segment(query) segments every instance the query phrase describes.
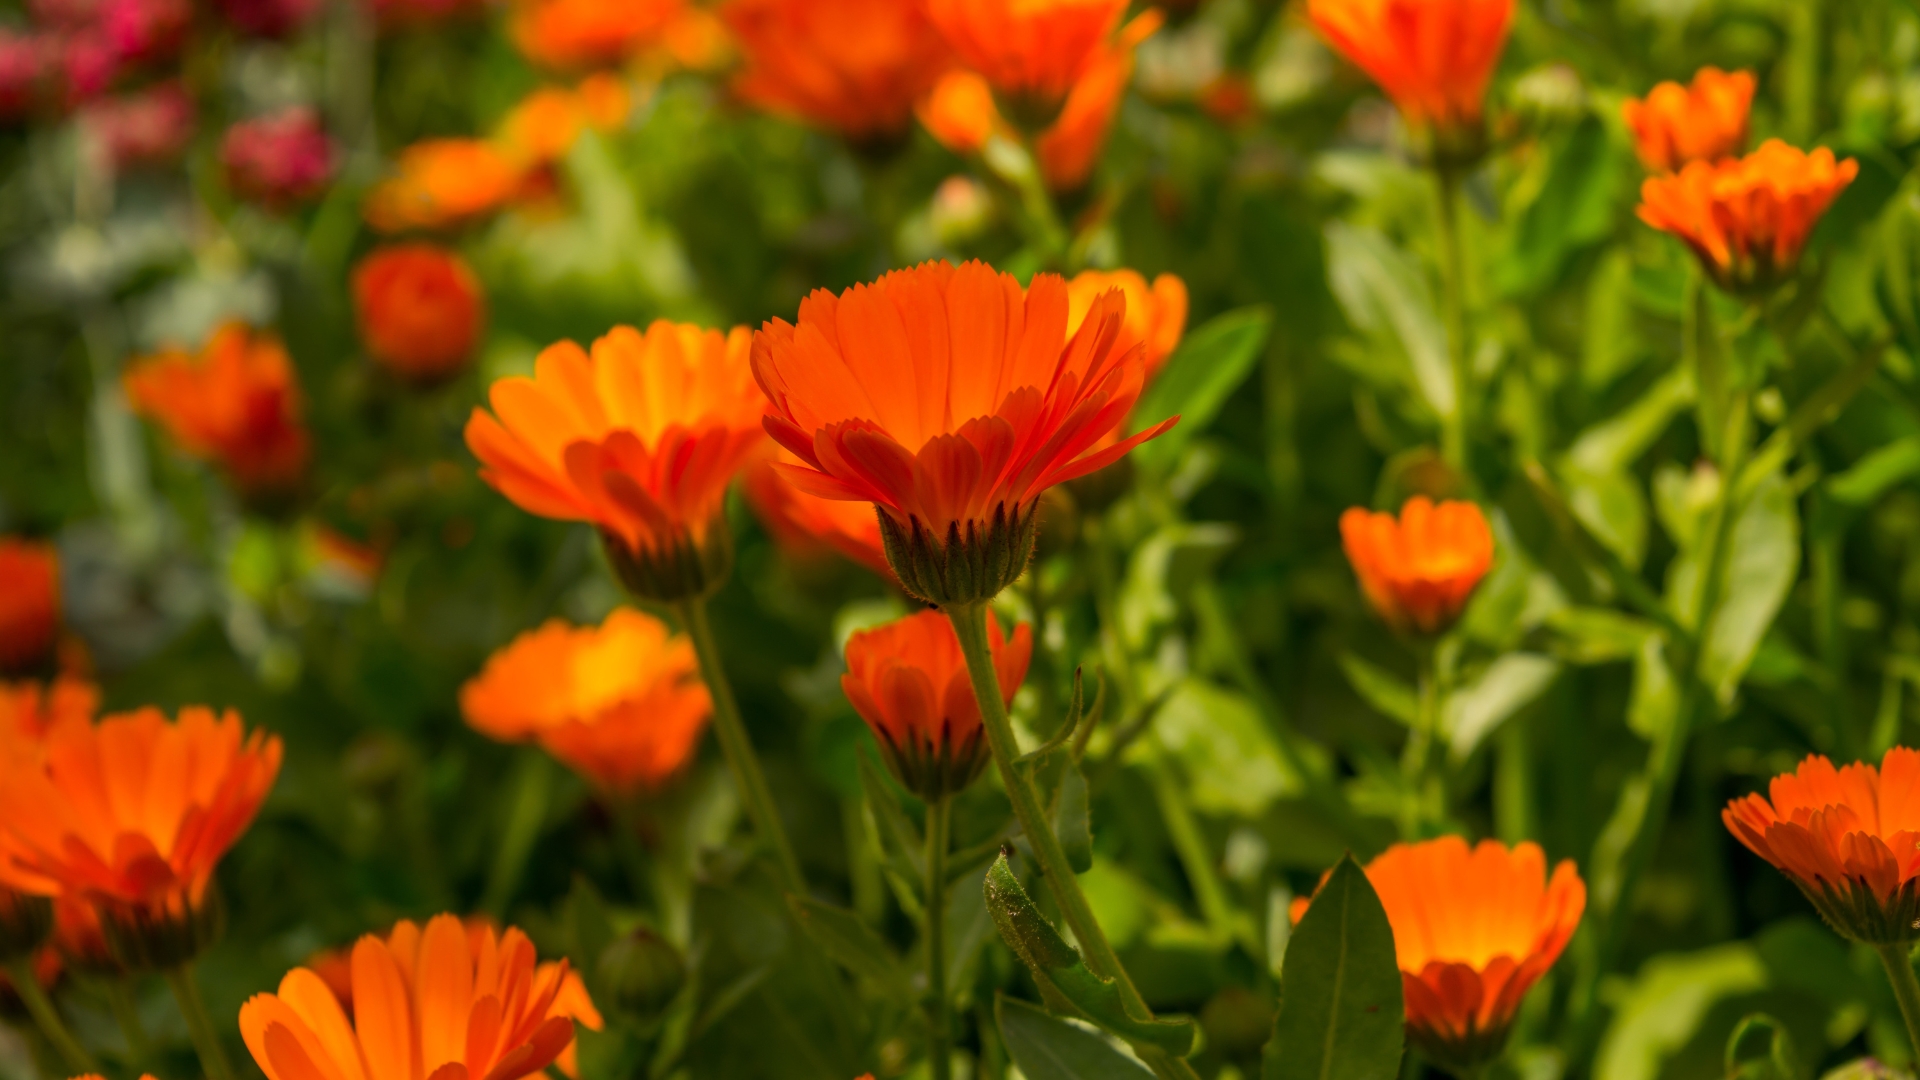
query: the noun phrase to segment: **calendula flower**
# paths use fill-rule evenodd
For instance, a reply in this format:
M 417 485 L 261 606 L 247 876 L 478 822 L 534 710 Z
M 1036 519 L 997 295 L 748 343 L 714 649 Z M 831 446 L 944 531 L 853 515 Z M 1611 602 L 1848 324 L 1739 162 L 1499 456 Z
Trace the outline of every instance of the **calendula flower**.
M 657 39 L 681 13 L 684 0 L 519 0 L 510 19 L 510 34 L 517 47 L 533 62 L 556 68 L 610 66 L 620 63 Z
M 946 43 L 914 0 L 730 0 L 720 12 L 734 34 L 746 65 L 734 83 L 741 96 L 757 105 L 826 127 L 854 139 L 897 134 L 907 126 L 914 103 L 932 86 L 951 61 Z
M 1067 281 L 1069 302 L 1068 333 L 1076 333 L 1100 296 L 1115 289 L 1124 294 L 1125 315 L 1115 347 L 1123 352 L 1139 346 L 1147 383 L 1152 381 L 1178 346 L 1182 338 L 1188 314 L 1188 292 L 1182 279 L 1170 273 L 1158 274 L 1150 284 L 1140 272 L 1125 268 L 1111 271 L 1085 270 Z
M 1014 101 L 1032 102 L 1036 113 L 1052 111 L 1096 60 L 1128 6 L 1127 0 L 926 0 L 925 10 L 963 62 Z
M 1853 158 L 1837 161 L 1831 150 L 1821 147 L 1809 154 L 1778 140 L 1769 140 L 1746 157 L 1711 163 L 1697 160 L 1673 175 L 1648 178 L 1643 184 L 1638 215 L 1648 225 L 1676 236 L 1691 248 L 1707 273 L 1723 288 L 1735 293 L 1764 293 L 1792 276 L 1808 238 L 1832 202 L 1857 176 L 1858 164 Z
M 537 740 L 545 749 L 609 794 L 623 796 L 664 783 L 690 759 L 713 708 L 690 642 L 647 614 L 623 607 L 612 612 L 600 627 L 572 627 L 557 619 L 521 635 L 490 658 L 484 670 L 461 689 L 461 707 L 468 724 L 489 737 L 508 742 Z
M 233 124 L 222 137 L 221 160 L 229 188 L 241 197 L 276 209 L 313 199 L 323 193 L 334 169 L 335 150 L 314 109 L 297 107 Z
M 991 86 L 980 76 L 970 71 L 955 69 L 941 76 L 927 95 L 916 107 L 917 115 L 930 134 L 944 146 L 958 154 L 968 155 L 978 153 L 995 131 L 1004 127 L 993 98 Z
M 298 483 L 310 456 L 310 441 L 299 415 L 300 398 L 290 358 L 278 337 L 233 321 L 215 331 L 197 356 L 172 349 L 135 361 L 124 375 L 125 389 L 134 411 L 160 423 L 184 453 L 218 463 L 245 494 L 262 494 L 290 487 Z
M 1644 99 L 1629 99 L 1622 105 L 1623 116 L 1634 137 L 1637 155 L 1649 171 L 1663 174 L 1676 171 L 1695 161 L 1711 162 L 1743 152 L 1747 138 L 1750 107 L 1756 84 L 1752 74 L 1741 70 L 1730 74 L 1710 65 L 1699 70 L 1688 87 L 1670 81 L 1657 84 Z
M 1140 352 L 1115 348 L 1125 317 L 1125 298 L 1115 291 L 1098 298 L 1074 335 L 1067 335 L 1069 300 L 1063 279 L 1038 273 L 1029 287 L 976 261 L 957 267 L 942 261 L 896 272 L 838 295 L 819 289 L 802 302 L 797 325 L 773 319 L 753 339 L 753 373 L 772 404 L 765 429 L 804 464 L 776 467 L 789 482 L 819 497 L 875 503 L 895 576 L 912 594 L 940 605 L 987 600 L 1019 576 L 1031 555 L 1037 498 L 1046 488 L 1098 469 L 1172 426 L 1172 419 L 1103 449 L 1095 446 L 1127 416 L 1142 389 L 1146 371 Z
M 1058 191 L 1074 190 L 1085 184 L 1099 156 L 1133 72 L 1135 48 L 1160 27 L 1163 17 L 1157 9 L 1150 9 L 1129 22 L 1112 42 L 1103 44 L 1072 87 L 1059 114 L 1035 142 L 1035 152 L 1048 187 Z
M 1374 80 L 1395 103 L 1410 126 L 1435 137 L 1437 155 L 1471 157 L 1478 153 L 1485 93 L 1504 46 L 1514 10 L 1514 0 L 1309 0 L 1308 16 L 1325 39 Z
M 1364 868 L 1391 924 L 1402 981 L 1409 1038 L 1431 1062 L 1460 1076 L 1474 1075 L 1499 1056 L 1525 993 L 1552 967 L 1572 937 L 1585 908 L 1586 889 L 1571 860 L 1559 863 L 1548 878 L 1545 855 L 1535 843 L 1523 842 L 1511 848 L 1489 839 L 1471 848 L 1458 836 L 1448 836 L 1419 843 L 1393 845 Z M 1310 901 L 1296 899 L 1291 916 L 1298 923 Z
M 482 464 L 481 477 L 524 509 L 545 517 L 592 522 L 600 530 L 623 581 L 638 595 L 670 601 L 704 593 L 717 586 L 730 565 L 721 502 L 731 480 L 763 443 L 760 422 L 766 404 L 756 391 L 748 361 L 750 337 L 744 327 L 726 333 L 658 320 L 644 333 L 620 326 L 594 343 L 590 354 L 569 340 L 549 347 L 537 358 L 535 376 L 501 379 L 490 389 L 491 412 L 476 408 L 466 428 L 467 443 Z
M 893 581 L 874 508 L 864 503 L 825 499 L 808 493 L 785 481 L 774 468 L 775 454 L 769 454 L 748 467 L 743 476 L 743 491 L 754 512 L 782 547 L 805 556 L 825 546 Z M 791 466 L 801 463 L 788 452 L 780 449 L 776 456 Z
M 1920 751 L 1896 746 L 1885 753 L 1879 767 L 1860 761 L 1837 769 L 1825 756 L 1811 755 L 1794 772 L 1773 777 L 1767 797 L 1753 793 L 1730 802 L 1722 813 L 1723 822 L 1740 842 L 1788 876 L 1835 930 L 1847 938 L 1875 945 L 1903 944 L 1920 939 L 1920 841 Z
M 58 724 L 90 721 L 98 707 L 99 692 L 96 686 L 80 678 L 63 675 L 45 686 L 37 682 L 0 683 L 0 756 L 36 749 L 43 743 L 47 733 Z
M 47 733 L 42 758 L 0 762 L 0 880 L 11 875 L 7 862 L 29 876 L 19 886 L 36 892 L 36 878 L 56 883 L 58 894 L 82 897 L 96 906 L 118 957 L 137 966 L 168 968 L 189 960 L 207 944 L 217 917 L 208 890 L 216 864 L 248 828 L 275 780 L 283 754 L 280 740 L 261 731 L 245 732 L 239 715 L 230 710 L 218 718 L 209 708 L 188 706 L 173 723 L 154 707 L 107 717 L 96 723 L 59 724 Z
M 22 670 L 38 665 L 53 652 L 60 614 L 59 561 L 53 545 L 19 538 L 0 537 L 0 671 Z
M 431 244 L 417 243 L 383 247 L 366 256 L 355 268 L 351 283 L 358 325 L 370 358 L 409 383 L 431 384 L 457 374 L 470 359 L 480 339 L 485 316 L 482 286 L 469 265 L 456 253 Z
M 52 907 L 46 896 L 15 890 L 0 883 L 0 962 L 9 962 L 40 952 L 47 941 L 52 929 Z M 5 850 L 0 848 L 0 860 L 5 857 Z
M 609 131 L 624 123 L 631 110 L 631 96 L 623 77 L 601 71 L 590 76 L 573 89 L 547 86 L 524 97 L 503 119 L 494 139 L 509 155 L 529 168 L 551 164 L 565 155 L 586 128 Z
M 1397 630 L 1432 635 L 1450 629 L 1492 563 L 1493 536 L 1483 513 L 1473 503 L 1452 501 L 1435 504 L 1423 495 L 1406 501 L 1399 517 L 1355 507 L 1347 510 L 1339 521 L 1343 545 L 1366 596 L 1380 617 Z
M 979 775 L 989 756 L 982 719 L 959 642 L 948 617 L 937 611 L 924 611 L 851 636 L 846 647 L 847 672 L 841 682 L 850 703 L 873 731 L 889 768 L 906 788 L 930 802 L 961 791 Z M 989 646 L 1005 703 L 1010 704 L 1028 669 L 1032 647 L 1030 627 L 1017 625 L 1010 640 L 1002 634 L 997 618 L 987 614 Z
M 115 957 L 99 914 L 92 903 L 77 895 L 62 894 L 53 903 L 54 928 L 53 947 L 65 965 L 85 974 L 105 976 L 118 976 L 126 973 L 126 969 Z
M 524 179 L 523 169 L 495 144 L 480 139 L 430 139 L 407 147 L 399 157 L 397 173 L 372 189 L 363 206 L 363 216 L 374 229 L 385 234 L 416 229 L 438 229 L 460 224 L 500 209 L 520 193 Z
M 276 994 L 256 994 L 242 1008 L 239 1020 L 244 1041 L 269 1080 L 360 1080 L 363 1076 L 390 1080 L 518 1080 L 547 1068 L 574 1041 L 574 1019 L 553 1011 L 571 969 L 564 961 L 542 968 L 533 945 L 519 929 L 474 934 L 454 915 L 439 915 L 421 929 L 403 921 L 387 939 L 367 934 L 354 946 L 351 959 L 353 1020 L 324 980 L 307 968 L 295 968 L 282 979 Z

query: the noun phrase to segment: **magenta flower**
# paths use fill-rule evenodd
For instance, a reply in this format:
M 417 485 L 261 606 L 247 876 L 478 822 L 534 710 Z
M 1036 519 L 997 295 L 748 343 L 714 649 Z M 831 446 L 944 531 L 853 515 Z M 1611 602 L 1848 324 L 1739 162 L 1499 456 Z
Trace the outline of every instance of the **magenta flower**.
M 275 209 L 310 200 L 321 193 L 332 175 L 336 157 L 334 147 L 313 108 L 295 107 L 234 124 L 227 130 L 222 141 L 221 160 L 229 187 L 240 197 Z

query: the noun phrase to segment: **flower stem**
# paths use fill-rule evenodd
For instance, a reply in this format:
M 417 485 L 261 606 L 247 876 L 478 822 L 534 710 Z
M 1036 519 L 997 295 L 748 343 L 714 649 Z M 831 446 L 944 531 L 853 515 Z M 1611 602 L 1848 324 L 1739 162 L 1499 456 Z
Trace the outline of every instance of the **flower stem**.
M 539 753 L 526 753 L 519 762 L 506 829 L 495 852 L 481 905 L 482 909 L 497 919 L 502 918 L 522 878 L 526 863 L 546 815 L 553 769 L 545 756 Z
M 236 1080 L 236 1075 L 192 975 L 190 963 L 164 972 L 185 1020 L 204 1072 L 209 1080 Z
M 692 640 L 699 664 L 714 704 L 713 727 L 760 840 L 774 851 L 784 889 L 796 895 L 806 896 L 805 880 L 781 821 L 738 708 L 713 635 L 704 598 L 695 598 L 675 603 L 674 610 Z
M 1916 1057 L 1920 1059 L 1920 980 L 1916 980 L 1907 943 L 1896 943 L 1875 947 L 1886 970 L 1905 1023 L 1911 1044 L 1915 1048 Z
M 1459 177 L 1450 167 L 1436 167 L 1434 171 L 1438 202 L 1437 229 L 1443 288 L 1443 309 L 1449 361 L 1455 399 L 1453 411 L 1442 416 L 1442 450 L 1445 460 L 1463 480 L 1467 477 L 1466 434 L 1469 422 L 1470 380 L 1465 308 L 1465 275 L 1458 221 Z
M 1018 820 L 1061 911 L 1081 949 L 1090 970 L 1114 982 L 1129 1013 L 1142 1020 L 1152 1015 L 1097 921 L 1055 833 L 1028 781 L 1015 765 L 1018 748 L 989 649 L 986 628 L 987 606 L 977 603 L 949 607 L 948 614 L 966 661 L 991 752 Z M 1161 1078 L 1198 1078 L 1191 1066 L 1181 1059 L 1149 1047 L 1135 1047 L 1143 1062 Z
M 128 1045 L 129 1052 L 135 1063 L 146 1064 L 152 1060 L 152 1048 L 141 1020 L 132 990 L 131 977 L 123 977 L 107 979 L 104 984 L 104 991 L 110 1007 Z
M 933 1080 L 951 1080 L 951 1038 L 946 969 L 946 900 L 949 889 L 947 870 L 950 841 L 951 801 L 946 795 L 927 802 L 925 829 L 925 932 L 928 983 L 925 1004 L 929 1028 L 928 1049 Z
M 1433 748 L 1438 733 L 1440 709 L 1436 650 L 1431 643 L 1422 641 L 1417 647 L 1418 679 L 1416 709 L 1413 727 L 1402 756 L 1402 777 L 1406 792 L 1402 801 L 1400 826 L 1403 840 L 1412 841 L 1422 837 L 1428 817 L 1428 792 L 1432 772 Z
M 99 1068 L 92 1057 L 74 1038 L 39 984 L 30 955 L 5 964 L 6 972 L 18 995 L 42 1033 L 74 1071 L 82 1073 L 97 1073 Z

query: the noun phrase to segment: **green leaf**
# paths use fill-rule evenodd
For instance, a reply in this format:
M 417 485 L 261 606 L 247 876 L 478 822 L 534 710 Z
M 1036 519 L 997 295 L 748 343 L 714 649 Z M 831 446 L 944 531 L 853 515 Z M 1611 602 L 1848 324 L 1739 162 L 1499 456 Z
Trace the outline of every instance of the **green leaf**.
M 884 852 L 889 858 L 904 861 L 914 877 L 924 876 L 924 843 L 917 828 L 909 817 L 878 767 L 863 752 L 859 762 L 860 778 L 868 809 L 872 813 L 885 845 L 892 849 Z
M 1303 792 L 1305 782 L 1290 766 L 1256 702 L 1244 695 L 1194 677 L 1179 682 L 1155 716 L 1151 739 L 1137 741 L 1130 754 L 1149 755 L 1159 752 L 1171 758 L 1184 774 L 1194 810 L 1253 819 L 1278 799 Z
M 1566 453 L 1566 463 L 1591 475 L 1628 471 L 1666 430 L 1673 419 L 1695 401 L 1694 375 L 1686 369 L 1677 367 L 1654 383 L 1634 402 L 1607 419 L 1583 430 Z
M 1252 306 L 1223 313 L 1187 335 L 1134 408 L 1130 432 L 1135 433 L 1177 414 L 1181 420 L 1171 430 L 1133 451 L 1135 457 L 1150 462 L 1173 462 L 1187 442 L 1207 428 L 1221 408 L 1250 373 L 1268 337 L 1273 314 L 1264 306 Z
M 1193 1048 L 1194 1024 L 1184 1019 L 1140 1020 L 1128 1014 L 1116 984 L 1095 974 L 1035 907 L 1012 870 L 1004 852 L 990 866 L 983 886 L 987 907 L 1003 939 L 1024 962 L 1045 991 L 1050 989 L 1087 1019 L 1138 1046 L 1148 1046 L 1183 1057 Z
M 1590 113 L 1563 138 L 1552 155 L 1550 170 L 1538 193 L 1521 211 L 1506 257 L 1495 263 L 1495 282 L 1500 291 L 1512 297 L 1534 293 L 1557 279 L 1561 266 L 1580 250 L 1615 231 L 1614 203 L 1620 177 L 1620 158 L 1611 147 L 1608 126 Z
M 1078 763 L 1067 756 L 1054 813 L 1055 831 L 1075 873 L 1086 873 L 1092 866 L 1092 841 L 1090 829 L 1089 795 L 1086 781 Z
M 1475 682 L 1454 691 L 1446 702 L 1445 723 L 1449 738 L 1449 756 L 1456 762 L 1464 762 L 1481 742 L 1504 722 L 1543 694 L 1562 670 L 1560 662 L 1549 657 L 1528 653 L 1508 653 L 1494 660 Z
M 1406 391 L 1424 401 L 1437 417 L 1451 417 L 1457 405 L 1445 338 L 1430 286 L 1419 264 L 1376 230 L 1333 221 L 1325 228 L 1329 283 L 1350 324 L 1373 341 L 1398 353 L 1400 378 Z
M 1346 652 L 1339 657 L 1338 662 L 1350 685 L 1361 698 L 1383 715 L 1409 727 L 1416 721 L 1417 699 L 1414 689 L 1386 670 L 1363 659 L 1353 652 Z
M 1574 468 L 1561 470 L 1569 508 L 1592 535 L 1630 569 L 1638 571 L 1645 557 L 1648 533 L 1648 514 L 1646 501 L 1637 478 L 1624 472 L 1589 472 Z
M 1912 435 L 1887 444 L 1867 453 L 1851 467 L 1827 480 L 1826 485 L 1829 494 L 1836 502 L 1853 509 L 1865 508 L 1877 501 L 1890 488 L 1920 472 L 1920 435 Z
M 984 877 L 989 865 L 984 863 L 953 881 L 946 910 L 948 962 L 947 967 L 947 991 L 950 997 L 957 995 L 971 980 L 973 964 L 993 930 L 993 923 L 984 903 Z
M 1031 1004 L 1001 996 L 996 998 L 996 1017 L 1007 1052 L 1028 1080 L 1145 1080 L 1153 1074 L 1099 1037 L 1051 1016 Z
M 789 895 L 788 900 L 797 921 L 830 957 L 856 975 L 876 981 L 893 993 L 910 993 L 911 979 L 889 945 L 854 912 L 808 898 Z
M 1714 1004 L 1726 998 L 1764 988 L 1767 972 L 1752 944 L 1736 942 L 1691 953 L 1661 955 L 1648 960 L 1617 1000 L 1610 1025 L 1602 1041 L 1593 1072 L 1595 1080 L 1657 1080 L 1667 1059 L 1687 1044 Z
M 1799 522 L 1793 491 L 1785 480 L 1776 475 L 1764 480 L 1736 518 L 1728 546 L 1720 601 L 1706 634 L 1699 666 L 1701 679 L 1712 689 L 1723 708 L 1730 704 L 1738 685 L 1791 588 L 1800 563 Z
M 1264 1058 L 1263 1080 L 1394 1080 L 1399 1074 L 1404 1038 L 1404 1008 L 1393 935 L 1382 905 L 1358 864 L 1348 855 L 1337 865 L 1290 937 L 1282 970 L 1279 1009 Z
M 1762 1012 L 1744 1016 L 1728 1039 L 1725 1058 L 1727 1080 L 1805 1080 L 1808 1074 L 1799 1062 L 1790 1032 L 1778 1021 Z
M 1192 589 L 1239 540 L 1239 530 L 1220 523 L 1181 524 L 1160 527 L 1133 550 L 1120 593 L 1117 614 L 1118 628 L 1125 641 L 1136 650 L 1145 651 L 1158 628 L 1175 622 L 1182 616 L 1182 602 Z

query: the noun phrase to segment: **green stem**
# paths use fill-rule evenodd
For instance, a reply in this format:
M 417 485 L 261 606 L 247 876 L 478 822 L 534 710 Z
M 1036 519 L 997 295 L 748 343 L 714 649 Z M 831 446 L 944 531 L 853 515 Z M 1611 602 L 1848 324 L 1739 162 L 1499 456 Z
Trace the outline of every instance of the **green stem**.
M 236 1076 L 192 974 L 190 964 L 167 970 L 163 973 L 173 992 L 186 1023 L 207 1080 L 236 1080 Z
M 1899 1005 L 1916 1058 L 1920 1061 L 1920 982 L 1916 978 L 1909 954 L 1909 947 L 1904 943 L 1884 945 L 1876 947 Z
M 152 1060 L 152 1048 L 140 1018 L 132 990 L 130 976 L 105 980 L 103 988 L 111 1010 L 128 1044 L 129 1053 L 136 1064 L 146 1064 Z
M 704 597 L 675 603 L 674 609 L 693 642 L 699 665 L 714 703 L 713 728 L 761 842 L 773 850 L 784 888 L 795 895 L 806 896 L 805 882 L 743 722 L 710 626 Z
M 951 799 L 943 796 L 927 802 L 925 829 L 925 930 L 928 982 L 925 1004 L 929 1029 L 928 1050 L 934 1080 L 951 1080 L 952 1039 L 947 992 L 946 919 L 946 900 L 948 895 L 947 864 L 950 841 Z
M 1465 275 L 1458 219 L 1458 200 L 1459 177 L 1450 168 L 1438 167 L 1434 171 L 1438 203 L 1437 230 L 1441 261 L 1444 315 L 1450 368 L 1455 396 L 1455 408 L 1442 418 L 1443 457 L 1463 481 L 1467 476 L 1466 434 L 1469 422 L 1470 379 L 1465 307 Z
M 1403 752 L 1401 766 L 1404 789 L 1401 811 L 1401 831 L 1403 840 L 1412 841 L 1422 837 L 1431 818 L 1429 792 L 1432 782 L 1434 747 L 1437 737 L 1440 712 L 1436 649 L 1431 642 L 1422 641 L 1416 647 L 1418 668 L 1416 709 L 1413 727 Z
M 1215 861 L 1181 787 L 1162 758 L 1157 756 L 1148 762 L 1146 770 L 1172 844 L 1194 892 L 1200 910 L 1216 940 L 1239 942 L 1257 956 L 1264 946 L 1254 938 L 1251 925 L 1233 906 L 1217 872 Z
M 987 609 L 983 603 L 951 606 L 947 611 L 966 661 L 988 742 L 1011 804 L 1060 909 L 1093 972 L 1115 983 L 1127 1012 L 1140 1020 L 1152 1016 L 1094 915 L 1052 827 L 1029 783 L 1015 763 L 1019 752 L 988 645 L 986 629 Z M 1198 1078 L 1184 1060 L 1150 1048 L 1135 1048 L 1145 1063 L 1162 1078 Z
M 18 995 L 42 1033 L 55 1048 L 71 1069 L 80 1073 L 98 1073 L 99 1067 L 93 1058 L 74 1038 L 40 985 L 33 967 L 31 955 L 7 963 L 4 968 Z
M 538 753 L 525 753 L 519 763 L 507 824 L 490 870 L 481 906 L 483 910 L 497 919 L 503 918 L 522 877 L 526 863 L 545 817 L 553 769 L 545 756 Z

